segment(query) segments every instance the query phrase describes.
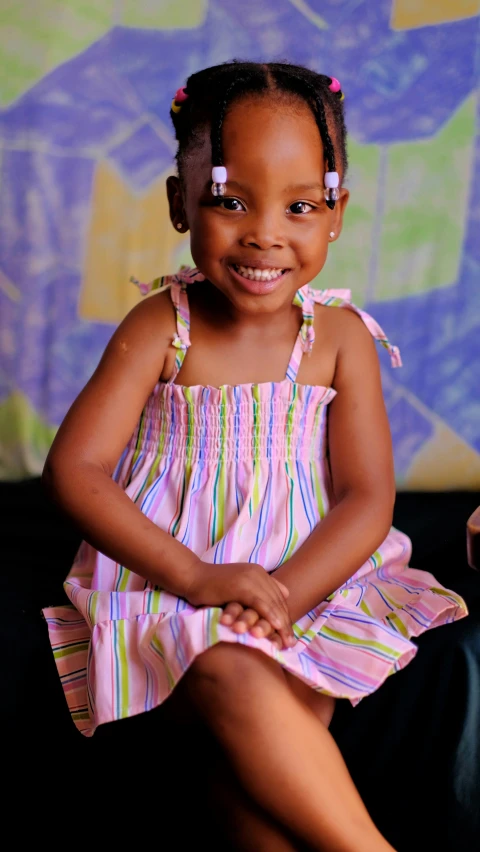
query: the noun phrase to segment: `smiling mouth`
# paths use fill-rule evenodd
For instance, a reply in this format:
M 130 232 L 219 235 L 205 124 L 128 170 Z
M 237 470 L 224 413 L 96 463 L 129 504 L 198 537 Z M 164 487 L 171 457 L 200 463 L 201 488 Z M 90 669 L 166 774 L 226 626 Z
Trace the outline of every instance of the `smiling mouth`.
M 236 264 L 232 264 L 233 269 L 244 278 L 251 281 L 266 282 L 276 281 L 289 270 L 285 268 L 263 268 L 244 266 Z

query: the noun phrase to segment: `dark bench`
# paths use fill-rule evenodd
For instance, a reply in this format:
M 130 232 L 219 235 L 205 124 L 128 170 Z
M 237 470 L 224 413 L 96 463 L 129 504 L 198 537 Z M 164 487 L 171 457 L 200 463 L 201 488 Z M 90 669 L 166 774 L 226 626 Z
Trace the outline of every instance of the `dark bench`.
M 182 778 L 189 761 L 180 760 L 177 731 L 152 722 L 152 714 L 109 726 L 108 735 L 86 739 L 77 733 L 69 717 L 40 612 L 42 607 L 64 601 L 62 583 L 79 542 L 78 532 L 47 502 L 38 479 L 19 483 L 0 483 L 0 504 L 4 535 L 1 564 L 2 602 L 2 683 L 3 779 L 5 813 L 11 815 L 17 839 L 58 839 L 65 822 L 73 843 L 87 846 L 94 840 L 156 842 L 159 849 L 189 850 L 201 845 L 198 812 L 182 792 Z M 331 728 L 373 818 L 399 852 L 474 852 L 480 836 L 480 578 L 466 562 L 465 521 L 480 502 L 480 494 L 454 492 L 449 494 L 398 494 L 394 524 L 411 536 L 414 546 L 413 566 L 434 572 L 438 580 L 464 596 L 471 610 L 468 619 L 429 632 L 418 639 L 420 652 L 405 670 L 391 677 L 379 691 L 355 707 L 339 701 Z M 479 562 L 480 517 L 478 513 L 469 520 L 469 560 Z M 181 840 L 166 841 L 165 828 L 169 824 L 181 825 Z M 212 833 L 208 834 L 209 849 L 215 848 Z

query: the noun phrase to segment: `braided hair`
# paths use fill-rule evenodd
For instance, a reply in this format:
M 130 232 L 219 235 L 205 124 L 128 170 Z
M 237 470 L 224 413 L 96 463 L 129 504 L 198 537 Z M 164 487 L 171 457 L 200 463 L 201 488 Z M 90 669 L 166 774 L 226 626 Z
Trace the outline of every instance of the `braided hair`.
M 222 133 L 224 121 L 230 107 L 235 101 L 250 95 L 269 95 L 273 97 L 295 97 L 303 100 L 313 113 L 322 141 L 327 170 L 335 173 L 339 165 L 344 176 L 347 168 L 346 133 L 342 91 L 332 92 L 329 87 L 333 78 L 315 72 L 301 66 L 284 63 L 267 63 L 241 62 L 236 60 L 196 72 L 188 78 L 185 91 L 188 96 L 178 111 L 170 110 L 178 146 L 176 158 L 180 179 L 184 177 L 186 159 L 191 152 L 202 143 L 206 129 L 210 127 L 210 134 L 213 166 L 224 166 L 223 156 Z M 335 201 L 327 201 L 328 206 L 334 207 Z

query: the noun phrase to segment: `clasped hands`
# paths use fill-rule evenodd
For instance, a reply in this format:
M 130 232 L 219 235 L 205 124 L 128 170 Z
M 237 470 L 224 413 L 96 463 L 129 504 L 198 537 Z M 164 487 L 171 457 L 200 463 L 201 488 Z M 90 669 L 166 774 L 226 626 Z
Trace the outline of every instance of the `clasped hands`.
M 256 638 L 267 638 L 279 648 L 291 648 L 296 642 L 287 605 L 289 593 L 287 587 L 272 576 L 260 565 L 252 563 L 216 564 L 205 563 L 198 560 L 193 567 L 193 577 L 188 587 L 185 597 L 193 606 L 221 606 L 224 610 L 219 623 L 231 628 L 234 632 L 239 634 L 248 632 Z

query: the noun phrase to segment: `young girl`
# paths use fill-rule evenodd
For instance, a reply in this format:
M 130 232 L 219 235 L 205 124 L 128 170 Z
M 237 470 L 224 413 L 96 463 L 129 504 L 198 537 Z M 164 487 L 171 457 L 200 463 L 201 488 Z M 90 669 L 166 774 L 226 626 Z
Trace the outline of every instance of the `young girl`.
M 153 293 L 129 314 L 111 339 L 98 369 L 67 415 L 48 457 L 44 477 L 53 496 L 84 530 L 85 538 L 64 586 L 73 606 L 45 610 L 59 672 L 75 724 L 87 736 L 99 725 L 150 710 L 165 701 L 202 719 L 219 743 L 234 785 L 229 805 L 237 849 L 286 852 L 306 843 L 312 849 L 372 852 L 392 849 L 370 820 L 328 729 L 337 697 L 357 703 L 410 661 L 417 650 L 410 637 L 467 615 L 464 602 L 429 575 L 409 568 L 410 541 L 391 527 L 394 492 L 392 452 L 373 337 L 389 350 L 394 367 L 400 365 L 399 353 L 372 318 L 351 304 L 349 291 L 309 287 L 325 263 L 329 244 L 339 237 L 349 192 L 342 186 L 347 164 L 342 92 L 337 79 L 285 64 L 230 63 L 192 75 L 173 100 L 171 114 L 178 142 L 178 175 L 166 181 L 173 227 L 190 235 L 195 268 L 139 287 Z

